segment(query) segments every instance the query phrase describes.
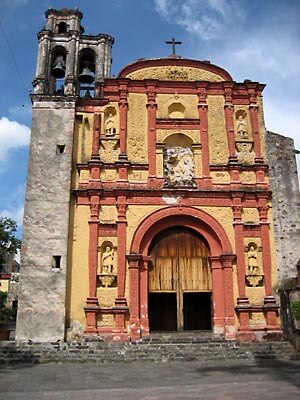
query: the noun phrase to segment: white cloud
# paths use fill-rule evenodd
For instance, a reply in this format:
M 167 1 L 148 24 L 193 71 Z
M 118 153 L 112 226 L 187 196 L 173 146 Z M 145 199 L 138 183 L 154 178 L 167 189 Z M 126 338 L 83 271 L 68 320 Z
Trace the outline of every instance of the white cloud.
M 238 2 L 235 0 L 154 0 L 155 9 L 163 19 L 170 23 L 176 24 L 180 26 L 190 33 L 200 37 L 202 39 L 207 41 L 218 38 L 221 34 L 223 30 L 231 22 L 233 17 L 235 21 L 244 19 L 244 13 Z
M 288 102 L 283 99 L 279 99 L 275 100 L 266 96 L 264 100 L 264 104 L 265 124 L 267 129 L 274 132 L 294 139 L 296 149 L 300 149 L 300 116 L 299 112 L 300 108 L 300 102 Z
M 283 78 L 291 78 L 292 75 L 299 74 L 300 58 L 300 52 L 295 50 L 298 46 L 296 42 L 297 39 L 290 34 L 281 32 L 280 33 L 264 31 L 260 31 L 259 36 L 250 38 L 242 43 L 240 48 L 234 51 L 233 56 L 235 61 L 239 64 L 253 65 L 258 69 L 265 72 L 267 74 L 271 72 Z
M 0 162 L 4 162 L 7 158 L 8 154 L 13 150 L 19 149 L 28 146 L 30 141 L 30 129 L 25 125 L 19 123 L 15 121 L 12 121 L 5 117 L 0 118 Z
M 22 227 L 23 221 L 24 208 L 22 205 L 21 207 L 13 209 L 14 208 L 9 209 L 5 209 L 1 211 L 0 212 L 0 218 L 3 217 L 7 217 L 12 219 L 17 222 L 18 228 L 19 229 Z

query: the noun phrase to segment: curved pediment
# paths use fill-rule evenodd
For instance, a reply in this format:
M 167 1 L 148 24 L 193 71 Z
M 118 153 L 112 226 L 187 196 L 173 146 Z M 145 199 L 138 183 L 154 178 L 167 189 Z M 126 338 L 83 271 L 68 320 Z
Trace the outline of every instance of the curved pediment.
M 162 58 L 158 59 L 139 60 L 136 62 L 125 67 L 119 74 L 118 78 L 127 78 L 135 80 L 141 80 L 150 79 L 172 81 L 202 81 L 215 82 L 232 81 L 232 78 L 228 72 L 221 68 L 208 62 L 176 58 Z

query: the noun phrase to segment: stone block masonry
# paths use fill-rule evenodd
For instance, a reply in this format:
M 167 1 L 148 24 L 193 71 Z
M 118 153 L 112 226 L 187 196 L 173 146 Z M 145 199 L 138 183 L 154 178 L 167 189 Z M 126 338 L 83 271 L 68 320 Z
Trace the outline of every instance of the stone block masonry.
M 65 303 L 69 214 L 71 175 L 75 106 L 73 101 L 68 101 L 34 101 L 29 170 L 26 193 L 26 205 L 24 215 L 24 227 L 22 245 L 22 256 L 21 260 L 22 270 L 20 281 L 20 291 L 16 335 L 16 340 L 50 341 L 63 340 L 65 332 Z

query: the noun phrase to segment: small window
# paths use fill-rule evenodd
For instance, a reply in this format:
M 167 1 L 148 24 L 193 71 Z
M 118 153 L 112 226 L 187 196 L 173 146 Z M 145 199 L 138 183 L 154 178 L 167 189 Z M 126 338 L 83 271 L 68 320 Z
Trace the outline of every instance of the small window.
M 68 27 L 66 23 L 64 22 L 60 22 L 58 26 L 58 32 L 59 34 L 63 33 L 67 33 Z
M 63 144 L 57 144 L 57 146 L 56 153 L 59 154 L 63 154 L 65 151 L 65 145 Z
M 52 268 L 59 269 L 61 268 L 61 256 L 59 255 L 55 255 L 54 257 L 53 255 L 52 264 Z

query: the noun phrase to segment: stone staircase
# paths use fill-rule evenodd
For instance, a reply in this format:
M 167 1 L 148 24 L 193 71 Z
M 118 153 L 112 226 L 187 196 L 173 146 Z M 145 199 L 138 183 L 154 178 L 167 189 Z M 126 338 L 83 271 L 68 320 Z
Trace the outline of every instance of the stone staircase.
M 155 362 L 188 361 L 197 361 L 201 362 L 218 360 L 222 361 L 237 360 L 275 360 L 298 359 L 300 358 L 290 343 L 286 341 L 277 342 L 243 343 L 221 339 L 212 338 L 210 332 L 187 333 L 155 333 L 139 342 L 117 343 L 108 343 L 100 339 L 96 342 L 94 338 L 87 338 L 80 343 L 27 343 L 17 344 L 13 342 L 0 342 L 0 363 L 19 363 L 76 362 L 90 362 L 107 363 L 141 361 L 145 360 Z

